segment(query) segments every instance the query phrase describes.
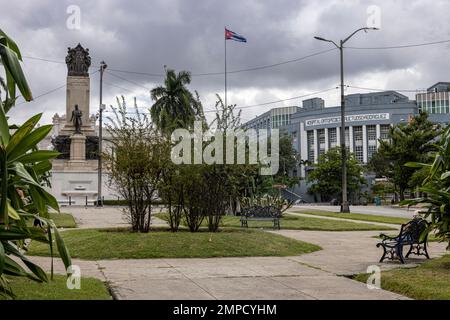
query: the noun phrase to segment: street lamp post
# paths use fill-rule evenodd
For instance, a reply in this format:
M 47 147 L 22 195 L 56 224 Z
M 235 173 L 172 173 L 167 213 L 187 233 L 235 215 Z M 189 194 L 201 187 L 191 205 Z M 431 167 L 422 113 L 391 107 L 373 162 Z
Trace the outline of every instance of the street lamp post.
M 99 102 L 99 133 L 98 156 L 98 182 L 97 203 L 97 207 L 103 207 L 102 194 L 102 138 L 103 140 L 102 131 L 103 121 L 102 116 L 105 106 L 102 101 L 103 87 L 103 75 L 104 71 L 107 67 L 106 63 L 103 60 L 100 64 L 100 79 Z
M 372 28 L 364 27 L 366 28 L 361 28 L 355 31 L 349 36 L 343 40 L 340 40 L 339 45 L 332 40 L 328 40 L 321 37 L 313 37 L 317 40 L 333 43 L 340 51 L 340 59 L 341 97 L 341 128 L 340 137 L 341 143 L 342 183 L 342 192 L 341 213 L 350 213 L 350 209 L 347 197 L 347 170 L 346 163 L 347 157 L 346 153 L 345 132 L 345 107 L 344 84 L 344 44 L 357 33 L 360 31 L 368 32 L 368 30 L 378 30 L 378 28 Z

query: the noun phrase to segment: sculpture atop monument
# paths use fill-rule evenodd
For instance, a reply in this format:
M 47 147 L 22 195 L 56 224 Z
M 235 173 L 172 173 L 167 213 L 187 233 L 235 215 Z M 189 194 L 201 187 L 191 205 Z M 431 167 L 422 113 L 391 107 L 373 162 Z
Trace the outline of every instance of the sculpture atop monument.
M 75 48 L 68 48 L 68 54 L 66 57 L 66 62 L 68 70 L 68 76 L 79 76 L 88 77 L 88 70 L 91 64 L 91 59 L 89 55 L 89 48 L 84 49 L 79 43 Z
M 75 128 L 75 133 L 80 134 L 81 134 L 82 118 L 82 111 L 78 109 L 78 105 L 76 104 L 72 113 L 70 121 L 72 121 Z

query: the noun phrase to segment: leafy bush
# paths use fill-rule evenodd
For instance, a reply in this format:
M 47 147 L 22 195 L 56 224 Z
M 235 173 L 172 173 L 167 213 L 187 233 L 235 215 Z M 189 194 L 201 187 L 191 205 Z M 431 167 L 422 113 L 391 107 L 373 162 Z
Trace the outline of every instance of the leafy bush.
M 55 198 L 45 190 L 51 165 L 50 160 L 56 157 L 59 153 L 53 151 L 39 150 L 37 146 L 50 132 L 52 126 L 37 126 L 42 114 L 35 115 L 21 125 L 10 125 L 6 114 L 15 105 L 16 88 L 18 88 L 25 100 L 30 102 L 32 95 L 20 65 L 21 55 L 17 45 L 0 29 L 0 62 L 4 66 L 7 82 L 0 78 L 0 222 L 0 295 L 14 296 L 5 276 L 26 277 L 39 282 L 48 281 L 46 273 L 23 254 L 21 250 L 26 250 L 25 240 L 30 239 L 45 243 L 50 246 L 50 250 L 53 254 L 53 240 L 67 269 L 71 264 L 71 259 L 62 239 L 52 221 L 48 219 L 48 207 L 60 211 Z M 30 221 L 39 220 L 40 228 L 29 227 Z M 19 258 L 30 271 L 27 271 L 11 257 Z M 1 97 L 4 89 L 5 98 Z
M 250 197 L 245 197 L 241 198 L 241 204 L 242 208 L 247 208 L 257 206 L 261 207 L 265 207 L 269 206 L 274 207 L 278 209 L 280 213 L 284 213 L 287 210 L 292 207 L 294 201 L 289 202 L 288 200 L 284 199 L 278 195 L 262 195 L 264 196 Z
M 169 161 L 170 151 L 170 145 L 153 129 L 152 124 L 146 115 L 140 113 L 135 105 L 136 117 L 127 117 L 127 109 L 123 96 L 121 101 L 117 98 L 118 108 L 113 108 L 114 118 L 110 118 L 110 124 L 106 125 L 111 137 L 109 141 L 111 145 L 104 155 L 105 162 L 109 172 L 110 183 L 126 202 L 126 207 L 124 211 L 134 231 L 143 232 L 148 232 L 150 228 L 153 201 L 154 201 L 164 165 Z
M 113 200 L 107 199 L 109 200 L 103 200 L 102 203 L 105 206 L 128 206 L 129 204 L 130 203 L 126 200 L 122 199 L 117 200 Z M 166 205 L 166 203 L 160 200 L 156 199 L 154 200 L 152 200 L 151 203 L 153 206 L 162 205 Z M 97 205 L 97 201 L 94 201 L 94 205 Z M 147 201 L 148 204 L 151 202 Z
M 442 241 L 448 241 L 449 245 L 446 249 L 450 250 L 450 126 L 448 126 L 442 135 L 438 144 L 437 143 L 438 151 L 433 153 L 434 159 L 433 164 L 427 164 L 414 162 L 406 163 L 406 166 L 412 168 L 420 168 L 426 171 L 427 175 L 419 191 L 425 194 L 426 196 L 401 202 L 402 205 L 414 205 L 421 204 L 426 210 L 421 212 L 425 217 L 431 220 L 430 230 L 437 230 L 436 238 Z

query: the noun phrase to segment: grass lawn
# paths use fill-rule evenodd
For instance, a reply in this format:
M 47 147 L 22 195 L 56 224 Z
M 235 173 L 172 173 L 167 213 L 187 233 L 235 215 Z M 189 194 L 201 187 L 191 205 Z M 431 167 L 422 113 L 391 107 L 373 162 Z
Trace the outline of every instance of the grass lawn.
M 377 215 L 364 214 L 352 213 L 339 213 L 323 211 L 317 211 L 314 210 L 310 211 L 292 211 L 292 212 L 311 215 L 331 217 L 339 218 L 344 219 L 349 219 L 362 221 L 375 222 L 383 223 L 398 224 L 403 224 L 408 222 L 412 219 L 403 218 L 399 217 L 389 217 Z
M 60 228 L 75 228 L 78 226 L 77 225 L 74 218 L 71 214 L 63 213 L 50 213 L 50 219 L 52 219 L 57 227 Z
M 281 229 L 320 231 L 358 231 L 381 230 L 396 230 L 392 228 L 370 224 L 365 224 L 348 221 L 339 221 L 317 218 L 312 218 L 290 215 L 285 215 L 280 221 Z M 231 227 L 240 228 L 240 217 L 230 216 L 224 216 L 222 222 L 222 227 Z M 248 225 L 250 229 L 255 228 L 265 228 L 269 229 L 273 228 L 273 222 L 267 221 L 249 221 Z M 157 216 L 165 221 L 165 214 L 158 214 Z M 207 225 L 204 220 L 204 225 Z
M 81 286 L 80 290 L 68 290 L 66 284 L 67 278 L 64 276 L 55 274 L 53 282 L 51 279 L 48 283 L 39 283 L 26 278 L 8 277 L 12 289 L 15 295 L 17 300 L 108 300 L 112 299 L 105 284 L 100 280 L 92 278 L 81 278 Z M 6 300 L 7 298 L 0 296 L 0 300 Z
M 428 261 L 417 267 L 413 268 L 391 270 L 382 272 L 381 277 L 381 285 L 383 289 L 401 294 L 414 299 L 423 300 L 450 300 L 450 255 Z M 368 274 L 361 274 L 354 277 L 357 281 L 367 282 Z
M 293 256 L 320 250 L 318 246 L 262 231 L 254 230 L 226 229 L 217 233 L 210 233 L 205 231 L 194 233 L 182 230 L 175 234 L 164 229 L 156 229 L 147 234 L 133 233 L 123 228 L 121 229 L 98 229 L 68 230 L 62 233 L 65 242 L 70 251 L 72 258 L 78 258 L 90 260 L 99 259 L 129 259 L 152 258 L 191 258 L 228 257 L 261 256 Z M 49 256 L 49 247 L 33 241 L 27 254 L 32 255 Z

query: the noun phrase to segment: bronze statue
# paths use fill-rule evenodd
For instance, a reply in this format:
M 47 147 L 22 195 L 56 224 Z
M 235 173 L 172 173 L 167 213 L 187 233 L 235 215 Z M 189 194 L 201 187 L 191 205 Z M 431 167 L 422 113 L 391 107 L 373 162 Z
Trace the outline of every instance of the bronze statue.
M 80 76 L 89 77 L 88 70 L 91 64 L 91 59 L 89 55 L 89 49 L 85 49 L 79 44 L 74 48 L 68 48 L 68 54 L 66 57 L 66 62 L 68 70 L 68 76 Z
M 74 123 L 73 124 L 75 128 L 75 133 L 80 134 L 81 134 L 82 118 L 82 111 L 78 109 L 78 105 L 75 105 L 73 112 L 72 110 L 72 115 L 70 121 Z

